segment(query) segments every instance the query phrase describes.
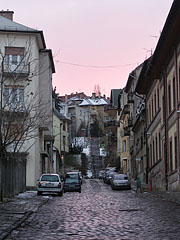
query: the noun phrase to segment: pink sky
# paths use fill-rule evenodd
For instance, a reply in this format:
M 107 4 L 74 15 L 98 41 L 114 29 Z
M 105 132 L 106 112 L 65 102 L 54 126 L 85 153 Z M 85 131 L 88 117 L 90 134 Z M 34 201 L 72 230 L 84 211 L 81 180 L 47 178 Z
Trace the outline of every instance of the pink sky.
M 56 72 L 53 76 L 53 86 L 57 86 L 57 91 L 62 95 L 78 91 L 83 91 L 89 95 L 93 92 L 96 83 L 100 86 L 102 94 L 110 95 L 111 89 L 124 87 L 127 81 L 128 75 L 134 68 L 148 57 L 155 48 L 161 31 L 163 27 L 173 1 L 174 0 L 51 0 L 31 0 L 30 4 L 23 0 L 13 1 L 15 0 L 6 0 L 1 3 L 1 10 L 12 10 L 15 12 L 14 17 L 14 21 L 39 30 L 43 30 L 47 47 L 52 49 L 56 68 Z M 61 63 L 64 62 L 83 65 L 85 67 Z M 99 66 L 119 66 L 110 68 L 106 67 L 100 68 Z M 86 67 L 85 66 L 96 66 L 98 67 Z

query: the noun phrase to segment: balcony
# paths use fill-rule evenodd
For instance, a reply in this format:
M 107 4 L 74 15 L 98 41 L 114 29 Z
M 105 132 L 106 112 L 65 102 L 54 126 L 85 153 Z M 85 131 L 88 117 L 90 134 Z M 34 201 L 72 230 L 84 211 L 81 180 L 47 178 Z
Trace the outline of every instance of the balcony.
M 3 76 L 9 77 L 13 76 L 11 77 L 27 77 L 29 75 L 30 71 L 30 64 L 23 64 L 25 63 L 19 64 L 13 64 L 3 63 Z

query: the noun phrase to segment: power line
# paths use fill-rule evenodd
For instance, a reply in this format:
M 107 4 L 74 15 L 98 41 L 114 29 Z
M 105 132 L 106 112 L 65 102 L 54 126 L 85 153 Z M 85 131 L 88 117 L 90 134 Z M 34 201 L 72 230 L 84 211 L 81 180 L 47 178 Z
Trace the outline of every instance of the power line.
M 137 63 L 126 64 L 122 65 L 106 65 L 102 66 L 98 65 L 100 66 L 96 65 L 88 65 L 80 64 L 76 63 L 68 62 L 57 60 L 57 63 L 60 63 L 74 66 L 79 67 L 94 68 L 115 68 L 124 67 L 131 66 L 137 64 Z

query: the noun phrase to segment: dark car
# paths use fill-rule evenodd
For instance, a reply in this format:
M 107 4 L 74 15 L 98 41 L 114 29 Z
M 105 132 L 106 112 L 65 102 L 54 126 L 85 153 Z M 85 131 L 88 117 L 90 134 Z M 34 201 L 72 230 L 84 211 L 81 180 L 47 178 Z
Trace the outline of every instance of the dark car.
M 131 182 L 129 180 L 127 175 L 125 174 L 115 174 L 111 180 L 111 186 L 113 190 L 118 189 L 131 189 Z
M 116 172 L 111 171 L 107 171 L 105 174 L 103 181 L 104 179 L 104 183 L 109 184 L 110 184 L 112 178 L 115 173 Z
M 77 177 L 68 177 L 65 179 L 64 186 L 64 194 L 65 192 L 74 191 L 79 191 L 77 192 L 81 193 L 81 183 L 79 178 Z
M 41 194 L 45 192 L 52 193 L 58 193 L 61 197 L 63 194 L 63 182 L 60 177 L 59 174 L 54 174 L 49 173 L 45 174 L 42 174 L 39 180 L 38 179 L 37 192 L 38 195 L 43 195 Z
M 67 172 L 65 176 L 65 180 L 67 178 L 78 178 L 79 179 L 81 184 L 82 184 L 82 175 L 80 171 L 72 170 L 74 171 Z

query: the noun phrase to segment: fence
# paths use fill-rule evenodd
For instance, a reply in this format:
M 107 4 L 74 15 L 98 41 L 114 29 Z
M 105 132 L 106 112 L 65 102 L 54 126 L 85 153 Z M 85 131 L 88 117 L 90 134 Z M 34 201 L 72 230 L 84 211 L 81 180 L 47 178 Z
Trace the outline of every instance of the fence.
M 22 154 L 18 154 L 11 156 L 10 154 L 7 159 L 2 161 L 2 198 L 12 197 L 13 196 L 21 192 L 24 192 L 26 189 L 26 156 L 28 155 L 20 153 Z

